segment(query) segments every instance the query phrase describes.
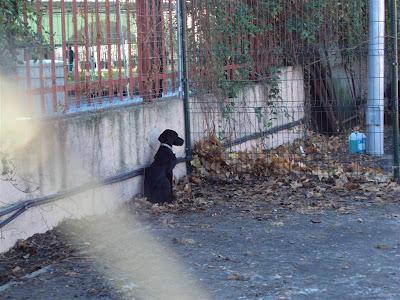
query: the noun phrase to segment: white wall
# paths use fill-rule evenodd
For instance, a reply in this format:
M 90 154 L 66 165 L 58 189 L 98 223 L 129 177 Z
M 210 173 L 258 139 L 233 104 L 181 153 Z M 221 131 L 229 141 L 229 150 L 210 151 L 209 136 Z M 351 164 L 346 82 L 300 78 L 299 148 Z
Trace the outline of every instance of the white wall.
M 40 130 L 25 151 L 17 154 L 17 189 L 8 182 L 0 181 L 1 199 L 1 208 L 25 199 L 53 194 L 66 189 L 76 187 L 90 181 L 113 176 L 142 167 L 150 163 L 159 146 L 158 136 L 165 128 L 176 130 L 180 136 L 184 138 L 183 106 L 181 99 L 171 99 L 148 104 L 134 105 L 93 112 L 88 112 L 40 122 Z M 46 205 L 30 209 L 1 229 L 0 251 L 4 251 L 11 247 L 17 239 L 26 238 L 36 233 L 45 231 L 55 226 L 63 219 L 104 213 L 116 207 L 142 191 L 142 178 L 140 176 L 133 179 L 103 187 Z M 175 175 L 179 177 L 185 174 L 185 164 L 181 163 L 175 169 Z M 184 146 L 173 149 L 179 158 L 184 156 Z M 18 190 L 19 189 L 35 191 L 26 193 Z
M 225 99 L 225 104 L 211 95 L 207 95 L 191 99 L 191 107 L 194 112 L 191 115 L 191 127 L 192 135 L 194 140 L 199 140 L 207 133 L 213 132 L 225 142 L 231 142 L 241 138 L 270 130 L 294 122 L 304 119 L 304 106 L 305 100 L 303 71 L 301 67 L 287 67 L 281 69 L 278 82 L 279 94 L 273 101 L 273 106 L 267 104 L 268 98 L 268 86 L 260 84 L 256 84 L 248 87 L 234 99 Z M 302 126 L 298 126 L 291 129 L 287 129 L 276 134 L 272 134 L 259 139 L 250 141 L 233 147 L 232 151 L 244 151 L 257 147 L 264 149 L 275 147 L 301 137 L 303 133 Z M 228 107 L 232 110 L 228 113 L 221 112 Z

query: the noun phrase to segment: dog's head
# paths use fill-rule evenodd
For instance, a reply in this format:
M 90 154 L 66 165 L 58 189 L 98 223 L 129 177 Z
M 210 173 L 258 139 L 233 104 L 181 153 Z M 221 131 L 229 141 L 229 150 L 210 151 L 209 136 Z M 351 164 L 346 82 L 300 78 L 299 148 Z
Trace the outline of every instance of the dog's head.
M 158 140 L 162 143 L 167 144 L 171 146 L 175 145 L 176 146 L 182 146 L 184 142 L 184 140 L 178 136 L 178 135 L 175 131 L 170 129 L 166 129 L 159 137 Z

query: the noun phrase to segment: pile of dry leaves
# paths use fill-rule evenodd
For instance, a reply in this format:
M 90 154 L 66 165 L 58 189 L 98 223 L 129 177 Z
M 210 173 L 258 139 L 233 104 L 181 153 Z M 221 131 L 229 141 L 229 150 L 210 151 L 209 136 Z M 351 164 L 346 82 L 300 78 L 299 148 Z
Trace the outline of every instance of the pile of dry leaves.
M 348 155 L 346 144 L 346 137 L 331 137 L 309 133 L 306 139 L 297 140 L 290 144 L 280 146 L 274 149 L 260 152 L 254 151 L 230 152 L 226 150 L 220 141 L 213 134 L 196 144 L 192 164 L 195 170 L 195 174 L 201 178 L 217 176 L 222 180 L 249 174 L 259 177 L 284 176 L 302 177 L 303 176 L 325 182 L 329 182 L 337 186 L 344 186 L 353 190 L 359 183 L 391 183 L 391 175 L 383 170 L 372 156 L 360 155 Z
M 194 170 L 193 174 L 175 187 L 176 202 L 163 205 L 152 205 L 146 201 L 134 201 L 135 205 L 153 213 L 178 213 L 192 211 L 203 211 L 218 203 L 233 205 L 249 212 L 257 218 L 265 218 L 267 213 L 277 206 L 286 209 L 292 209 L 301 212 L 332 208 L 346 213 L 354 204 L 354 200 L 358 203 L 374 203 L 395 200 L 400 189 L 399 185 L 392 181 L 390 173 L 381 168 L 376 158 L 365 155 L 351 155 L 347 154 L 346 137 L 337 136 L 331 137 L 309 133 L 306 139 L 297 140 L 292 143 L 262 152 L 249 151 L 235 152 L 227 150 L 215 136 L 211 135 L 195 144 L 193 164 Z
M 66 258 L 71 256 L 75 251 L 71 243 L 66 242 L 65 233 L 58 227 L 45 233 L 36 234 L 25 240 L 18 240 L 16 244 L 8 252 L 0 254 L 0 285 L 4 284 L 14 279 L 20 278 L 28 274 L 39 270 L 55 262 L 63 260 Z

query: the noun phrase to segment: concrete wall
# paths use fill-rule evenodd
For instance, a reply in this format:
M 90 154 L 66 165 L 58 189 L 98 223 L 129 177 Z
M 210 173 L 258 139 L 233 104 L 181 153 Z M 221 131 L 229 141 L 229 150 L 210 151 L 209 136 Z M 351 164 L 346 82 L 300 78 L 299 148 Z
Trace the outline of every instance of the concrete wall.
M 0 181 L 1 203 L 2 208 L 25 199 L 56 193 L 69 188 L 73 188 L 90 181 L 117 175 L 127 171 L 140 168 L 150 163 L 159 146 L 158 136 L 166 128 L 176 130 L 180 136 L 184 137 L 183 105 L 181 99 L 171 99 L 149 104 L 133 105 L 100 111 L 68 115 L 60 119 L 52 119 L 45 121 L 40 121 L 38 133 L 24 150 L 19 152 L 15 160 L 17 177 L 14 186 L 8 182 Z M 72 218 L 104 213 L 111 210 L 142 191 L 142 178 L 140 176 L 133 179 L 103 187 L 46 205 L 30 209 L 1 229 L 0 251 L 5 251 L 14 244 L 17 239 L 26 238 L 36 233 L 45 231 L 52 228 L 65 218 Z M 175 169 L 175 175 L 179 177 L 185 174 L 185 164 L 179 164 Z M 174 150 L 178 157 L 184 157 L 184 147 L 176 147 Z
M 36 127 L 35 136 L 15 156 L 17 178 L 13 184 L 0 180 L 1 200 L 0 208 L 23 200 L 56 193 L 69 188 L 73 188 L 87 182 L 113 176 L 142 167 L 150 163 L 159 146 L 158 136 L 166 127 L 175 130 L 184 138 L 184 121 L 183 102 L 179 99 L 170 99 L 147 104 L 129 105 L 82 113 L 65 115 L 64 117 L 38 121 L 26 120 L 28 126 Z M 193 141 L 198 140 L 207 133 L 214 130 L 220 135 L 225 134 L 224 141 L 232 140 L 300 120 L 304 117 L 304 95 L 302 70 L 295 68 L 284 68 L 281 73 L 279 82 L 280 96 L 274 104 L 277 113 L 272 117 L 270 126 L 265 126 L 257 111 L 262 112 L 265 119 L 269 120 L 271 115 L 270 108 L 266 105 L 268 87 L 257 85 L 246 88 L 238 98 L 229 100 L 235 101 L 235 109 L 230 113 L 228 119 L 221 111 L 221 106 L 211 96 L 207 101 L 201 102 L 196 98 L 191 99 Z M 94 189 L 53 203 L 30 209 L 0 230 L 0 252 L 5 251 L 13 245 L 15 241 L 50 229 L 66 218 L 78 218 L 84 216 L 108 212 L 142 191 L 142 177 L 140 176 L 126 181 Z M 236 146 L 233 150 L 243 150 L 259 145 L 265 148 L 277 146 L 301 136 L 301 125 Z M 185 164 L 179 164 L 175 169 L 175 176 L 179 177 L 185 174 Z M 184 147 L 176 147 L 174 150 L 179 158 L 184 156 Z

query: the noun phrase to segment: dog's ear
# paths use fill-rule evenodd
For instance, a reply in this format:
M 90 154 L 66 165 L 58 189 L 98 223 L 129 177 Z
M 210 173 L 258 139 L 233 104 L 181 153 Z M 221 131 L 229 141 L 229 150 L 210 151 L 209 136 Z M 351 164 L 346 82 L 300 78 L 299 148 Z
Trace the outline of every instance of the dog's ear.
M 169 145 L 172 146 L 174 144 L 175 138 L 177 135 L 175 131 L 168 129 L 167 130 L 163 130 L 165 131 L 160 135 L 158 139 L 161 142 L 159 143 L 164 143 Z
M 167 139 L 167 134 L 166 136 L 165 130 L 158 138 L 159 142 L 162 143 L 166 143 Z

